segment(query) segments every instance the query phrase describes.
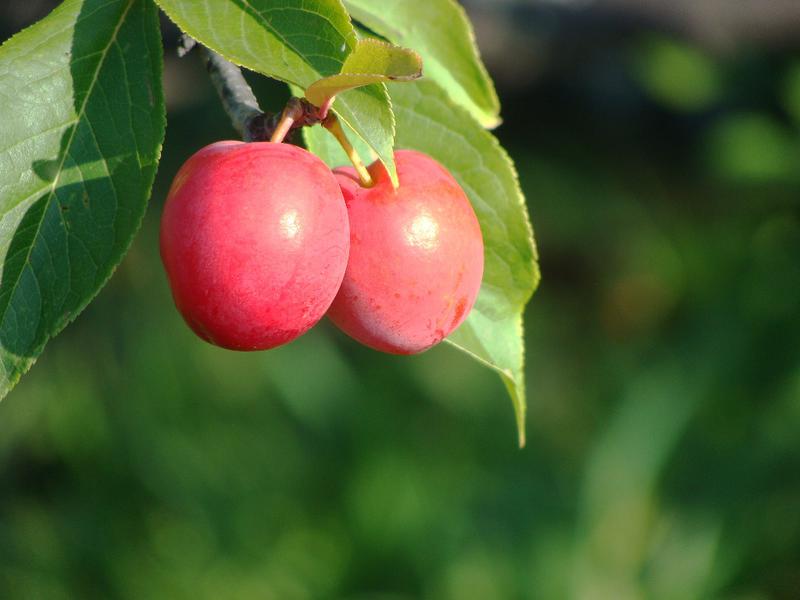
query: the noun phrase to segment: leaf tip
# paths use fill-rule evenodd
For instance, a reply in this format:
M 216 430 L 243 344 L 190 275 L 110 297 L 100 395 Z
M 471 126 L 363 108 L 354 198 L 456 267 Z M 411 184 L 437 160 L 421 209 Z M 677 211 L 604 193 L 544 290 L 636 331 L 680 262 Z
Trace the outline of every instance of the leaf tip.
M 386 167 L 389 174 L 391 184 L 393 189 L 396 190 L 399 188 L 399 180 L 396 171 L 393 164 L 391 169 L 389 169 L 385 162 L 384 165 Z
M 481 119 L 481 123 L 486 129 L 493 130 L 500 126 L 503 122 L 502 117 L 498 114 L 488 114 Z
M 518 444 L 520 449 L 524 448 L 526 444 L 526 416 L 524 391 L 516 389 L 513 395 L 517 397 L 514 398 L 514 409 L 518 438 Z M 518 384 L 514 383 L 516 387 Z

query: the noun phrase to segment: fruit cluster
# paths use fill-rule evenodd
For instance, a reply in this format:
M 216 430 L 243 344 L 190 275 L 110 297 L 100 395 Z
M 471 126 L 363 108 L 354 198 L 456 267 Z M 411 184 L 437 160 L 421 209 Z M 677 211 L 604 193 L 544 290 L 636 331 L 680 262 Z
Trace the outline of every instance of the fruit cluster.
M 445 168 L 423 153 L 399 149 L 395 155 L 399 186 L 394 188 L 383 165 L 377 161 L 367 168 L 373 184 L 366 188 L 352 168 L 329 169 L 320 159 L 303 149 L 286 143 L 222 141 L 205 147 L 189 158 L 175 177 L 164 208 L 160 236 L 161 254 L 177 308 L 191 328 L 202 338 L 218 346 L 238 350 L 264 350 L 291 341 L 315 325 L 326 313 L 341 330 L 365 345 L 388 353 L 409 354 L 424 351 L 442 340 L 463 322 L 476 300 L 483 272 L 483 243 L 478 220 L 463 190 Z

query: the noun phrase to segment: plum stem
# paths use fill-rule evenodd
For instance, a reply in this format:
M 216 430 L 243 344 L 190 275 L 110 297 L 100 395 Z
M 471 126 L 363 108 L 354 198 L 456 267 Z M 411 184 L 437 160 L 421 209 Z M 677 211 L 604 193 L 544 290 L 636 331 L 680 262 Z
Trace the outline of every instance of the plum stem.
M 323 106 L 318 108 L 303 98 L 291 97 L 280 114 L 267 114 L 262 111 L 252 90 L 244 77 L 240 68 L 212 50 L 201 45 L 185 33 L 181 38 L 178 48 L 178 56 L 183 57 L 195 47 L 200 52 L 212 83 L 234 127 L 245 142 L 267 141 L 281 143 L 292 130 L 321 123 L 336 137 L 357 171 L 363 185 L 367 187 L 372 185 L 372 178 L 356 151 L 349 141 L 336 116 L 330 109 L 334 98 L 330 98 Z
M 273 133 L 269 141 L 275 143 L 281 143 L 284 139 L 291 129 L 303 125 L 306 114 L 305 108 L 300 98 L 295 97 L 291 97 L 284 108 Z
M 335 100 L 335 96 L 332 96 L 326 100 L 319 108 L 319 117 L 323 120 L 327 117 L 334 100 Z
M 345 152 L 348 158 L 353 165 L 359 177 L 362 186 L 369 187 L 373 185 L 372 177 L 355 149 L 348 139 L 335 113 L 329 112 L 322 122 L 323 127 L 333 134 Z

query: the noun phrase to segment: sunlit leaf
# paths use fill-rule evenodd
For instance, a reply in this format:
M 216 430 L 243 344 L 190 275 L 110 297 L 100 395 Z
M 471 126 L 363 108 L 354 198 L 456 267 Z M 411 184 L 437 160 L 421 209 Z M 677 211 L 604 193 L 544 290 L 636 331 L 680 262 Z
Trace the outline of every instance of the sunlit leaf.
M 500 123 L 498 99 L 492 82 L 480 58 L 471 25 L 463 10 L 455 0 L 382 0 L 378 2 L 370 0 L 345 0 L 345 4 L 353 17 L 376 33 L 397 44 L 411 48 L 418 52 L 424 61 L 426 77 L 434 81 L 443 88 L 454 102 L 464 107 L 485 127 L 494 127 Z
M 342 67 L 341 73 L 321 79 L 313 83 L 306 89 L 305 96 L 313 105 L 322 106 L 335 96 L 347 90 L 374 83 L 397 81 L 409 81 L 419 78 L 422 74 L 422 62 L 418 53 L 373 39 L 363 39 L 358 41 L 356 48 L 347 58 Z
M 447 338 L 448 342 L 499 373 L 511 396 L 517 418 L 520 440 L 524 444 L 524 421 L 526 409 L 522 312 L 539 280 L 536 253 L 526 207 L 512 162 L 494 137 L 473 120 L 465 110 L 455 105 L 437 85 L 427 80 L 408 85 L 390 84 L 389 88 L 397 121 L 397 147 L 419 150 L 437 159 L 453 174 L 468 195 L 480 222 L 485 244 L 485 266 L 483 282 L 477 302 L 466 322 Z M 347 160 L 330 135 L 320 127 L 304 130 L 309 149 L 333 166 L 346 164 Z

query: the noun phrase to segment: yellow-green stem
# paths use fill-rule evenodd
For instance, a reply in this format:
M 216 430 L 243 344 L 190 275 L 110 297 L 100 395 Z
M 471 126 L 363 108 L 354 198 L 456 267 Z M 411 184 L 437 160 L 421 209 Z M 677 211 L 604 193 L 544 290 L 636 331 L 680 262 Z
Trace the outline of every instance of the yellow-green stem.
M 302 118 L 304 113 L 300 98 L 292 97 L 287 103 L 282 113 L 279 121 L 270 139 L 270 142 L 277 143 L 281 143 L 292 128 L 296 121 Z
M 353 165 L 360 179 L 362 186 L 369 187 L 373 185 L 372 177 L 355 149 L 349 141 L 338 119 L 333 112 L 329 112 L 322 124 L 328 131 L 332 133 L 345 152 L 348 158 Z

